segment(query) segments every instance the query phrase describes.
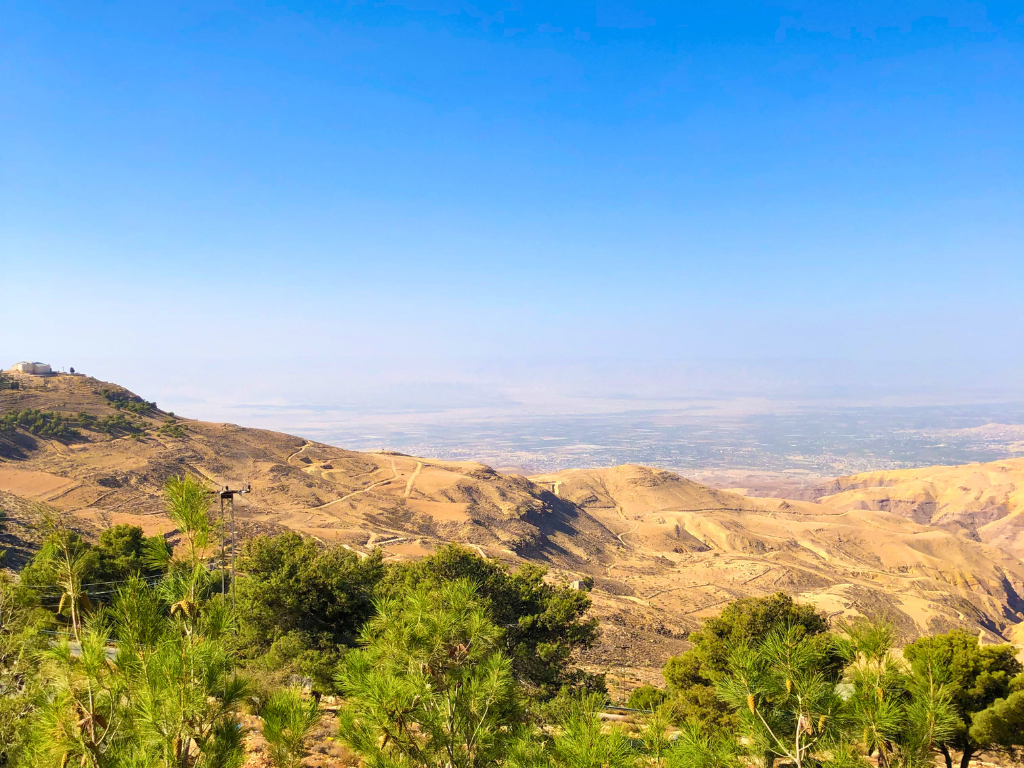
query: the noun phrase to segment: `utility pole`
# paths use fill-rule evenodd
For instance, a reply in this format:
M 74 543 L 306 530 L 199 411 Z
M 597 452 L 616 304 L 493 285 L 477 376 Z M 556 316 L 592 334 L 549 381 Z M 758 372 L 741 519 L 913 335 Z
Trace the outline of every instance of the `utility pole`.
M 234 490 L 225 485 L 219 492 L 221 520 L 223 524 L 224 517 L 224 503 L 226 498 L 229 502 L 230 512 L 231 546 L 231 572 L 232 576 L 231 593 L 232 609 L 235 610 L 235 552 L 236 542 L 234 497 L 238 494 L 251 493 L 251 484 L 246 484 L 243 488 Z M 225 556 L 224 549 L 225 543 L 222 536 L 222 595 L 225 590 Z

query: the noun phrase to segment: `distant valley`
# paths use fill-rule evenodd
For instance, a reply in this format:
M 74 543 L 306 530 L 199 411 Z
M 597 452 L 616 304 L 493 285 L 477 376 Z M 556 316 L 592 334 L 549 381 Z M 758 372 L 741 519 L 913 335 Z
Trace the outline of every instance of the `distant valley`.
M 391 449 L 449 460 L 474 460 L 528 474 L 574 468 L 635 463 L 672 470 L 722 485 L 738 485 L 727 478 L 747 472 L 812 486 L 819 479 L 875 470 L 990 461 L 1024 455 L 1024 403 L 1014 402 L 968 405 L 843 405 L 824 400 L 805 405 L 786 400 L 767 402 L 703 398 L 689 402 L 580 402 L 565 411 L 536 412 L 528 408 L 370 410 L 308 406 L 239 406 L 218 411 L 244 423 L 301 434 L 311 439 L 361 450 Z

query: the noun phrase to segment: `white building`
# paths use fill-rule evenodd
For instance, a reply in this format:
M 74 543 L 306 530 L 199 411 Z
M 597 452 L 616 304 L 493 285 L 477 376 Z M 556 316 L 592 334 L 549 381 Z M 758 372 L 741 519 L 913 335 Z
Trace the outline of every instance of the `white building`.
M 15 364 L 10 370 L 17 372 L 36 375 L 44 375 L 52 373 L 51 365 L 44 363 L 23 361 Z

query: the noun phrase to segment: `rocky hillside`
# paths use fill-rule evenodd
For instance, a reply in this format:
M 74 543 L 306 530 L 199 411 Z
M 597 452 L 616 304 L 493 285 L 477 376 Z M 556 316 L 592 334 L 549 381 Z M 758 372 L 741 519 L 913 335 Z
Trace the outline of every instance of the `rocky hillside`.
M 628 466 L 606 469 L 562 472 L 532 478 L 571 500 L 614 532 L 623 546 L 616 565 L 608 570 L 623 589 L 663 615 L 681 617 L 704 614 L 739 596 L 784 590 L 835 614 L 885 614 L 897 621 L 906 636 L 963 624 L 1003 635 L 1021 620 L 1024 565 L 1012 555 L 944 529 L 918 524 L 896 514 L 872 510 L 841 510 L 809 502 L 748 498 L 704 487 L 668 472 Z
M 1024 458 L 979 464 L 928 467 L 919 469 L 872 472 L 839 478 L 819 489 L 818 500 L 823 505 L 840 510 L 882 510 L 910 519 L 920 524 L 936 526 L 961 533 L 969 538 L 996 546 L 1018 557 L 1024 557 Z
M 61 375 L 45 379 L 22 377 L 23 389 L 0 392 L 0 413 L 41 412 L 44 421 L 61 419 L 74 434 L 48 435 L 29 424 L 0 433 L 7 451 L 0 467 L 0 490 L 47 504 L 102 526 L 131 521 L 153 531 L 165 527 L 160 490 L 167 477 L 189 471 L 205 478 L 214 486 L 251 484 L 253 493 L 239 497 L 238 518 L 251 530 L 272 530 L 284 527 L 363 550 L 388 542 L 388 551 L 397 554 L 423 554 L 438 542 L 455 541 L 499 554 L 547 559 L 565 566 L 590 559 L 618 542 L 612 534 L 587 514 L 525 478 L 499 474 L 482 464 L 423 460 L 394 453 L 357 453 L 279 433 L 172 417 L 124 389 L 85 377 Z M 119 426 L 105 427 L 107 420 L 119 420 Z

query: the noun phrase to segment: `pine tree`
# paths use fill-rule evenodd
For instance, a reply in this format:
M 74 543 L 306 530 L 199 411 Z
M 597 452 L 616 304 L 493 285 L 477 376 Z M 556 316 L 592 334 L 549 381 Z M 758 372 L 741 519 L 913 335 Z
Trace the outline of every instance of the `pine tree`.
M 743 641 L 731 648 L 727 658 L 727 670 L 715 682 L 716 690 L 723 700 L 736 709 L 747 748 L 753 758 L 769 768 L 777 757 L 784 758 L 796 768 L 804 768 L 839 744 L 845 736 L 843 702 L 830 675 L 825 671 L 831 651 L 826 645 L 806 636 L 801 627 L 793 626 L 785 630 L 774 630 L 758 645 Z
M 318 702 L 312 698 L 304 700 L 300 691 L 293 688 L 276 690 L 260 713 L 263 722 L 262 733 L 270 748 L 270 756 L 276 768 L 301 768 L 308 738 L 321 719 Z
M 496 764 L 516 740 L 522 712 L 509 659 L 498 648 L 501 631 L 490 621 L 471 584 L 459 580 L 432 590 L 422 586 L 404 596 L 379 601 L 376 616 L 365 625 L 361 638 L 362 648 L 347 655 L 338 681 L 348 700 L 340 715 L 341 737 L 362 755 L 368 768 L 391 766 L 428 766 L 432 768 L 482 768 Z

